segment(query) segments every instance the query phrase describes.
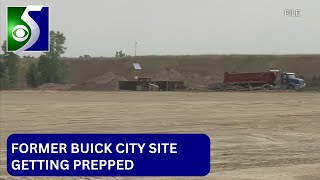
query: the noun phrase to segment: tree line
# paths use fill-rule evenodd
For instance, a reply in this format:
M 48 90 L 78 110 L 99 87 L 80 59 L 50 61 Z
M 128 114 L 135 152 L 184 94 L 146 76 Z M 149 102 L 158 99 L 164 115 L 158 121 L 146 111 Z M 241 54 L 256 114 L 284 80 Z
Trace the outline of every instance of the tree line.
M 27 86 L 34 88 L 45 83 L 66 83 L 68 76 L 68 64 L 60 58 L 65 53 L 66 47 L 64 46 L 66 39 L 62 32 L 50 31 L 50 51 L 45 53 L 41 54 L 39 58 L 32 62 L 27 71 L 26 76 Z M 18 78 L 20 66 L 20 62 L 22 58 L 19 55 L 12 52 L 7 52 L 6 41 L 5 41 L 2 46 L 3 53 L 0 58 L 3 60 L 0 63 L 0 89 L 12 89 L 17 88 Z M 24 59 L 29 58 L 23 57 Z

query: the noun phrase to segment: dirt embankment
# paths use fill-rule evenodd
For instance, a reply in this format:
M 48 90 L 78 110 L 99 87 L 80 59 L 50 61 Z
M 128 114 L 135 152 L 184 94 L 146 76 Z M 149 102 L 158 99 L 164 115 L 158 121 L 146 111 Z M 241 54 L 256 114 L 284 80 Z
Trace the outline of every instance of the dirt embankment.
M 113 73 L 124 78 L 122 79 L 132 80 L 135 75 L 150 77 L 155 80 L 179 80 L 184 81 L 187 87 L 198 87 L 207 86 L 213 83 L 222 82 L 224 72 L 250 72 L 265 71 L 271 69 L 279 69 L 285 71 L 290 71 L 304 76 L 308 84 L 314 84 L 314 81 L 320 81 L 320 55 L 285 55 L 281 56 L 269 55 L 204 55 L 200 56 L 147 56 L 141 57 L 120 59 L 110 58 L 94 58 L 86 60 L 70 59 L 71 83 L 82 83 L 95 78 L 102 76 L 106 73 L 110 72 L 113 78 Z M 142 71 L 135 72 L 132 63 L 137 61 L 142 67 Z
M 124 76 L 117 75 L 112 72 L 109 72 L 102 75 L 89 80 L 79 84 L 70 88 L 70 90 L 118 90 L 118 81 L 124 81 L 128 80 L 123 77 Z
M 111 58 L 91 58 L 87 59 L 69 58 L 65 60 L 70 61 L 70 84 L 77 84 L 77 86 L 72 86 L 71 89 L 86 90 L 117 90 L 117 81 L 122 80 L 132 80 L 135 75 L 149 77 L 155 80 L 179 80 L 184 81 L 187 87 L 200 87 L 207 86 L 213 83 L 222 82 L 224 72 L 250 72 L 265 71 L 271 69 L 278 69 L 297 73 L 304 76 L 308 85 L 320 86 L 320 55 L 284 55 L 280 56 L 270 55 L 203 55 L 201 56 L 146 56 L 140 57 L 119 59 Z M 142 70 L 136 73 L 131 63 L 136 62 L 141 63 Z M 24 88 L 26 84 L 24 79 L 20 79 L 20 87 Z
M 76 85 L 72 84 L 61 84 L 51 83 L 47 83 L 45 84 L 44 84 L 38 87 L 37 89 L 40 90 L 54 90 L 58 91 L 62 90 L 60 91 L 68 90 L 74 86 Z

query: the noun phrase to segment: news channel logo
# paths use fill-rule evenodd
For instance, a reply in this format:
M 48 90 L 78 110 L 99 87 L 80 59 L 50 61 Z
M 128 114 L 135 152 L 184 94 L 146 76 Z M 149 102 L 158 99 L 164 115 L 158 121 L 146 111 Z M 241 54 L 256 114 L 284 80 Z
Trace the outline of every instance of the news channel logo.
M 10 52 L 20 53 L 23 52 L 48 52 L 49 50 L 49 7 L 40 5 L 31 5 L 29 6 L 25 6 L 7 7 L 7 51 Z

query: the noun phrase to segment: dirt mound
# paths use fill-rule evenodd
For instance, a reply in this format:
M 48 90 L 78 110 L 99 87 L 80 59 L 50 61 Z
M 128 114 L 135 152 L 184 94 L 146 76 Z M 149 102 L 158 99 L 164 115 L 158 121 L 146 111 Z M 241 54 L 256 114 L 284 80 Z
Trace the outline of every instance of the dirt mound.
M 167 70 L 163 69 L 163 70 L 157 73 L 153 76 L 153 79 L 159 81 L 179 81 L 184 79 L 183 75 L 174 69 Z
M 202 88 L 206 87 L 214 82 L 213 78 L 212 77 L 207 75 L 208 76 L 202 76 L 196 73 L 192 73 L 194 74 L 189 74 L 185 75 L 184 82 L 185 80 L 185 85 L 188 87 L 195 88 L 199 88 L 204 89 Z
M 37 89 L 42 90 L 61 90 L 61 91 L 70 89 L 71 88 L 76 85 L 72 84 L 64 84 L 50 83 L 46 83 L 42 85 L 37 88 Z
M 124 76 L 116 75 L 116 74 L 112 72 L 109 72 L 102 75 L 84 82 L 71 88 L 71 90 L 119 90 L 118 81 L 124 81 L 128 80 L 123 77 Z

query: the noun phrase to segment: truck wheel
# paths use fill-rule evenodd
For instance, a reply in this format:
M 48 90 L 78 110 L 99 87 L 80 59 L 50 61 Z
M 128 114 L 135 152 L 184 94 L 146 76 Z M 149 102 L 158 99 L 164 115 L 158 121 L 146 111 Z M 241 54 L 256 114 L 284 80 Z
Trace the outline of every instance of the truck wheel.
M 269 84 L 265 85 L 264 88 L 268 90 L 272 90 L 272 86 Z
M 287 89 L 294 90 L 295 90 L 295 89 L 294 85 L 288 85 Z

